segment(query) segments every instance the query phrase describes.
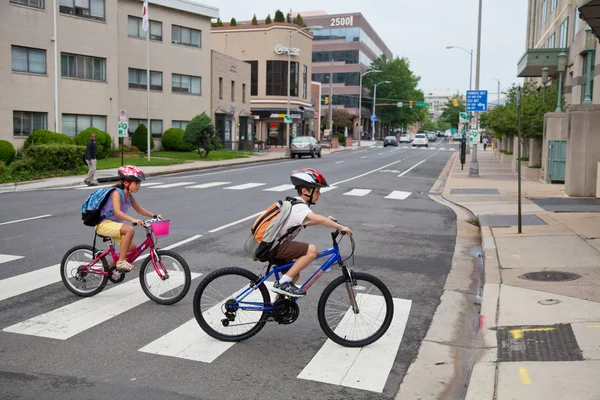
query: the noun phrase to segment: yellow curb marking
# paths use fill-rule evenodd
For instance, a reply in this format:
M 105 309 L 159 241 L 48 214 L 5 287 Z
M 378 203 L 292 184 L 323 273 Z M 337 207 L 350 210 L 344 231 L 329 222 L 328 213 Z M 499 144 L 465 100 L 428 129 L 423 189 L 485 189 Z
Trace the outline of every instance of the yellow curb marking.
M 595 324 L 597 325 L 587 325 L 587 328 L 600 328 L 600 324 Z
M 527 368 L 519 368 L 519 372 L 521 381 L 523 384 L 531 384 L 531 382 L 528 373 Z
M 533 328 L 519 329 L 515 329 L 510 331 L 511 336 L 515 339 L 520 339 L 523 337 L 523 333 L 526 332 L 548 331 L 550 331 L 556 330 L 556 328 L 548 327 L 546 328 Z

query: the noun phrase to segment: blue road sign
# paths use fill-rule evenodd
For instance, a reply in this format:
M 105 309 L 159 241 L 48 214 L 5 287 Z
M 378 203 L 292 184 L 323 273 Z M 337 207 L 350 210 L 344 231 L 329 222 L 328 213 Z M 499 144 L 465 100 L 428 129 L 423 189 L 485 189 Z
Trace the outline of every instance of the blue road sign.
M 371 115 L 371 121 L 373 122 L 377 121 L 377 116 L 375 115 Z
M 466 112 L 483 112 L 487 111 L 487 106 L 488 100 L 487 102 L 488 90 L 468 90 L 466 98 Z

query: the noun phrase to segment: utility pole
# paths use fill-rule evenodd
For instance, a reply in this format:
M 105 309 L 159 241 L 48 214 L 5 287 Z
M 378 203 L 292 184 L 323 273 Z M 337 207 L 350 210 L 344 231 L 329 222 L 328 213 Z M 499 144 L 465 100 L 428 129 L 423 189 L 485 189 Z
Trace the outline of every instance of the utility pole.
M 475 90 L 479 90 L 480 76 L 480 69 L 481 47 L 481 36 L 482 14 L 482 0 L 479 0 L 478 22 L 477 41 L 476 75 Z M 478 170 L 477 149 L 477 143 L 474 143 L 471 163 L 469 173 L 470 176 L 478 176 L 479 174 Z M 475 129 L 479 132 L 479 114 L 477 111 L 475 114 Z M 482 142 L 482 135 L 478 135 L 480 136 L 480 142 Z
M 333 77 L 334 61 L 332 57 L 331 64 L 331 69 L 330 76 L 329 81 L 330 79 L 329 96 L 329 111 L 328 109 L 329 117 L 330 141 L 333 136 L 332 121 L 332 101 L 333 103 L 332 94 L 332 87 Z

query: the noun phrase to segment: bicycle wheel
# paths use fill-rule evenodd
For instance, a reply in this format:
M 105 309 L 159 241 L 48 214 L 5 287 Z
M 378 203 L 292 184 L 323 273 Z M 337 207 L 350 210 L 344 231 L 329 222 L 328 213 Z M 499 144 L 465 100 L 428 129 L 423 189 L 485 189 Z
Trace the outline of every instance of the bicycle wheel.
M 107 283 L 108 277 L 102 273 L 108 270 L 108 264 L 105 258 L 101 258 L 101 266 L 96 264 L 88 266 L 88 268 L 83 268 L 94 260 L 93 247 L 89 245 L 78 245 L 69 250 L 64 256 L 61 262 L 60 272 L 62 281 L 69 290 L 76 295 L 82 297 L 88 297 L 93 296 L 102 291 Z M 94 268 L 94 273 L 89 269 Z M 97 254 L 100 252 L 96 248 Z
M 344 276 L 338 277 L 325 288 L 320 298 L 318 306 L 318 320 L 323 331 L 331 340 L 340 345 L 347 347 L 360 347 L 368 345 L 378 340 L 389 328 L 393 315 L 393 302 L 391 294 L 383 282 L 374 276 L 364 273 L 357 272 L 352 274 L 355 283 L 347 282 Z M 353 312 L 350 293 L 354 294 L 358 307 L 358 313 Z
M 194 315 L 201 328 L 210 336 L 222 341 L 235 342 L 246 340 L 257 334 L 264 326 L 269 315 L 269 311 L 264 311 L 264 306 L 271 306 L 271 296 L 264 283 L 254 289 L 242 302 L 238 303 L 233 299 L 252 285 L 259 278 L 253 273 L 242 268 L 230 267 L 212 272 L 201 281 L 195 293 L 194 300 Z M 240 309 L 239 305 L 251 305 L 256 306 L 257 310 L 248 310 Z
M 191 283 L 191 273 L 187 262 L 178 254 L 169 250 L 155 250 L 156 265 L 152 262 L 152 258 L 149 256 L 145 259 L 139 271 L 140 283 L 145 294 L 152 300 L 161 305 L 170 305 L 176 303 L 185 297 L 189 290 Z M 156 271 L 156 267 L 165 278 L 161 278 Z

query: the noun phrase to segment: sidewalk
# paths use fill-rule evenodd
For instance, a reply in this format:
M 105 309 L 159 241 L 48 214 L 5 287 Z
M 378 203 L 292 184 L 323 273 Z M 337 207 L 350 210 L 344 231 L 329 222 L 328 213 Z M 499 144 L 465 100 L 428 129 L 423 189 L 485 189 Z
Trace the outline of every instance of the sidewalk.
M 146 176 L 157 176 L 174 173 L 195 171 L 215 168 L 266 162 L 289 158 L 285 156 L 285 150 L 282 146 L 281 148 L 271 148 L 271 151 L 259 152 L 248 158 L 244 158 L 216 161 L 200 161 L 164 166 L 153 166 L 143 167 Z M 45 189 L 82 185 L 86 175 L 78 175 L 62 177 L 52 178 L 34 181 L 12 183 L 8 184 L 0 184 L 0 193 L 19 191 L 23 191 Z M 109 182 L 118 180 L 118 168 L 113 169 L 99 170 L 96 173 L 96 179 L 100 182 Z M 336 149 L 323 148 L 323 156 L 340 151 L 353 150 L 360 149 L 355 142 L 352 148 L 340 147 Z M 360 148 L 369 147 L 377 142 L 368 142 L 363 141 Z
M 564 185 L 551 185 L 531 180 L 522 180 L 522 234 L 517 234 L 517 174 L 512 172 L 510 164 L 501 164 L 488 149 L 486 153 L 481 146 L 478 150 L 479 177 L 469 177 L 470 154 L 463 170 L 457 157 L 443 192 L 445 198 L 471 211 L 480 223 L 485 280 L 481 309 L 478 350 L 466 398 L 470 400 L 545 399 L 600 400 L 600 260 L 600 200 L 569 198 L 564 195 Z M 525 279 L 524 274 L 532 274 L 535 280 Z

